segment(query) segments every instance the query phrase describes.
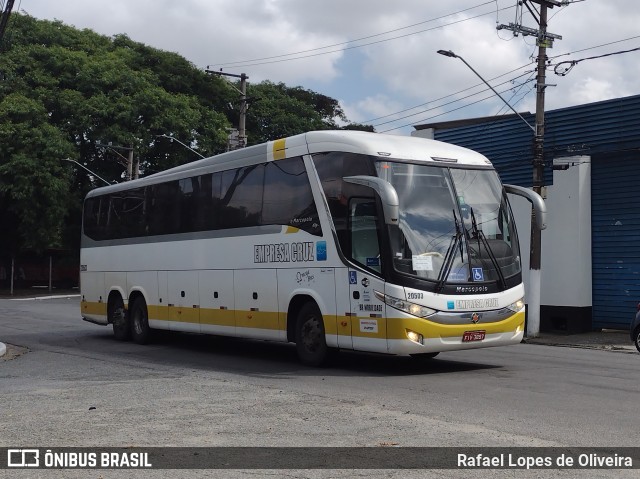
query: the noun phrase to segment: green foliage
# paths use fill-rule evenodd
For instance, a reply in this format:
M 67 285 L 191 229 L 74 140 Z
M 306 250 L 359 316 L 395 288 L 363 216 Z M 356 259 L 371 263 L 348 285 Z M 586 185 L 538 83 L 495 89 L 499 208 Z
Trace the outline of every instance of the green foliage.
M 354 130 L 358 131 L 375 132 L 374 126 L 370 125 L 363 124 L 357 123 L 350 123 L 340 128 L 340 129 L 345 130 Z
M 87 191 L 101 185 L 98 179 L 62 159 L 75 159 L 107 180 L 123 181 L 127 150 L 115 150 L 100 145 L 132 146 L 144 175 L 197 159 L 194 153 L 161 135 L 172 136 L 207 156 L 226 150 L 228 128 L 238 123 L 238 94 L 222 78 L 208 75 L 177 54 L 156 49 L 134 41 L 124 35 L 107 37 L 88 30 L 80 30 L 57 21 L 45 21 L 17 13 L 12 15 L 0 51 L 0 217 L 5 233 L 0 239 L 2 252 L 57 247 L 78 247 L 82 201 Z M 251 144 L 318 129 L 335 129 L 347 119 L 336 100 L 301 87 L 288 87 L 281 83 L 264 82 L 247 87 L 251 101 L 247 121 L 247 134 Z M 367 129 L 365 125 L 353 125 L 358 129 Z
M 265 81 L 256 85 L 248 85 L 247 94 L 251 101 L 247 117 L 248 140 L 250 144 L 256 144 L 313 130 L 338 129 L 337 120 L 347 121 L 337 100 L 331 98 L 300 87 L 288 87 L 282 83 L 274 83 Z
M 70 245 L 65 227 L 79 229 L 82 199 L 88 190 L 101 184 L 82 170 L 60 160 L 72 157 L 107 179 L 121 181 L 125 168 L 119 150 L 105 149 L 97 144 L 133 145 L 136 158 L 140 159 L 143 172 L 157 171 L 195 159 L 193 153 L 158 136 L 166 133 L 195 146 L 205 155 L 221 152 L 226 148 L 226 128 L 230 126 L 222 108 L 232 97 L 220 79 L 209 77 L 178 55 L 157 50 L 132 41 L 123 35 L 110 38 L 55 22 L 37 20 L 27 15 L 15 14 L 11 18 L 0 56 L 0 218 L 7 232 L 0 240 L 2 250 L 41 249 Z
M 48 123 L 48 116 L 43 104 L 18 93 L 6 95 L 0 102 L 0 193 L 0 219 L 5 233 L 0 239 L 0 244 L 4 252 L 16 252 L 20 249 L 41 250 L 48 247 L 59 246 L 62 237 L 63 219 L 67 210 L 68 176 L 58 158 L 74 156 L 74 147 L 58 129 Z

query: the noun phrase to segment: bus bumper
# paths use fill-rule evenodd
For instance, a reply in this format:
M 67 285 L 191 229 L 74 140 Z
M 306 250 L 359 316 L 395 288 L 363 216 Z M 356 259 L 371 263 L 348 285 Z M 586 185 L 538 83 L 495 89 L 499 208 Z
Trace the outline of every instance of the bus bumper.
M 521 342 L 524 336 L 524 310 L 499 323 L 458 325 L 452 326 L 436 324 L 425 320 L 404 318 L 399 320 L 387 340 L 388 353 L 398 355 L 409 355 L 425 353 L 472 349 L 517 344 Z M 463 340 L 465 336 L 469 339 L 469 335 L 476 340 Z M 481 333 L 477 335 L 469 334 L 474 332 Z

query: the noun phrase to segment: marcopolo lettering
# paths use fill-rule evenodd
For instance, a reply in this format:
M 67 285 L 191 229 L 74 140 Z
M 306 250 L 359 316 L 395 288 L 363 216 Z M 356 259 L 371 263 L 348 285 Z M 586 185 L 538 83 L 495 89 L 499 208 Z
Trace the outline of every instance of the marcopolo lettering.
M 315 250 L 313 242 L 297 242 L 295 243 L 282 243 L 274 244 L 254 245 L 254 263 L 273 263 L 296 262 L 304 262 L 315 261 Z

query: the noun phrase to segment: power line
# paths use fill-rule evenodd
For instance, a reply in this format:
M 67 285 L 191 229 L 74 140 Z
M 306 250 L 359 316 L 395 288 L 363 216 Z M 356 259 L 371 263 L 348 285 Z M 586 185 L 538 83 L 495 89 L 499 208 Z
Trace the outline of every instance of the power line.
M 351 50 L 395 40 L 427 32 L 479 18 L 493 13 L 493 11 L 466 18 L 430 28 L 389 38 L 346 47 L 334 50 L 289 58 L 267 61 L 263 61 L 259 60 L 255 63 L 250 63 L 252 60 L 241 62 L 233 62 L 234 66 L 243 68 L 291 61 L 320 56 L 335 53 L 340 53 L 347 50 Z M 212 64 L 211 67 L 219 67 L 222 65 L 232 65 L 231 62 L 226 64 Z M 296 55 L 299 53 L 291 53 L 279 56 L 289 56 Z M 499 10 L 507 10 L 515 7 L 505 7 Z M 331 47 L 323 47 L 322 49 Z
M 515 90 L 507 102 L 511 104 L 511 102 L 522 89 L 526 85 L 531 81 L 536 73 L 534 70 L 530 74 L 528 79 L 520 84 Z M 530 87 L 530 88 L 523 96 L 513 103 L 513 107 L 514 106 L 521 101 L 531 92 L 534 87 L 535 89 L 535 84 Z M 502 111 L 507 107 L 504 104 L 498 111 L 495 116 L 502 115 Z
M 418 115 L 439 108 L 467 99 L 485 92 L 490 89 L 486 88 L 482 90 L 465 96 L 464 96 L 443 104 L 433 106 L 433 107 L 408 115 L 391 120 L 376 124 L 371 125 L 375 127 L 380 126 L 391 123 Z M 526 75 L 531 72 L 526 72 L 521 75 L 512 79 L 508 80 L 497 85 L 498 86 L 504 85 L 505 83 L 509 83 L 521 77 Z M 529 78 L 526 83 L 532 80 Z M 509 91 L 509 89 L 504 91 Z M 452 95 L 448 95 L 448 97 Z
M 555 56 L 549 57 L 549 60 L 553 60 L 561 57 L 570 55 L 598 48 L 628 41 L 640 38 L 640 34 L 636 36 L 630 37 L 623 39 L 609 42 L 602 44 L 584 48 L 570 52 L 560 54 Z
M 396 130 L 410 126 L 412 126 L 417 122 L 422 122 L 448 114 L 479 103 L 485 101 L 489 99 L 495 98 L 494 94 L 490 95 L 475 101 L 453 109 L 429 117 L 423 118 L 411 123 L 384 130 L 379 133 L 384 133 Z M 454 103 L 459 100 L 457 100 L 438 106 L 441 107 Z M 507 89 L 499 93 L 505 93 L 511 89 Z M 470 96 L 477 95 L 475 94 Z
M 574 66 L 583 61 L 602 58 L 640 50 L 640 46 L 632 49 L 614 52 L 609 53 L 595 56 L 588 57 L 576 60 L 566 61 L 560 62 L 554 66 L 554 73 L 560 76 L 565 76 L 572 70 Z M 559 67 L 565 64 L 569 65 L 559 72 Z
M 435 21 L 481 7 L 488 4 L 493 3 L 493 0 L 455 12 L 438 17 L 395 29 L 347 41 L 310 49 L 284 54 L 241 61 L 219 63 L 212 65 L 218 67 L 225 67 L 252 62 L 268 60 L 318 51 L 360 41 L 385 35 Z
M 419 108 L 438 101 L 460 94 L 478 87 L 483 83 L 479 83 L 472 86 L 451 94 L 446 95 L 437 99 L 431 100 L 408 108 L 371 119 L 361 122 L 363 124 L 369 124 L 382 119 Z M 490 81 L 496 80 L 517 71 L 527 67 L 531 65 L 531 63 L 524 65 L 516 68 L 490 79 Z M 521 75 L 506 81 L 508 82 L 512 81 L 523 76 Z M 507 82 L 504 82 L 497 85 L 499 86 Z

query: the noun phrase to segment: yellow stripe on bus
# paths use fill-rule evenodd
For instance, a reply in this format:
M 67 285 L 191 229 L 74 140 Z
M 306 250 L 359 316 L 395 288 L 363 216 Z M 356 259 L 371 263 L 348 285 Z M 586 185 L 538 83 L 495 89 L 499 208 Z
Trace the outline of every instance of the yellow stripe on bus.
M 524 324 L 525 316 L 525 312 L 519 312 L 503 321 L 492 323 L 484 323 L 474 324 L 470 322 L 466 324 L 450 325 L 446 325 L 432 322 L 426 319 L 416 318 L 391 318 L 387 319 L 389 339 L 406 339 L 406 328 L 423 335 L 426 338 L 438 338 L 461 337 L 465 331 L 482 330 L 489 334 L 513 332 L 520 326 Z
M 465 331 L 483 330 L 488 334 L 511 332 L 524 326 L 525 314 L 521 311 L 503 321 L 492 323 L 445 325 L 418 318 L 379 318 L 351 316 L 341 316 L 328 315 L 324 316 L 325 334 L 380 339 L 406 339 L 406 330 L 409 329 L 429 338 L 461 337 Z M 286 330 L 287 312 L 248 311 L 185 307 L 173 307 L 150 305 L 148 311 L 150 319 L 222 326 L 275 330 Z M 106 315 L 106 303 L 82 301 L 81 306 L 82 313 L 96 315 Z M 378 327 L 363 331 L 361 320 L 365 321 L 370 326 L 374 320 Z
M 286 139 L 278 139 L 273 142 L 273 156 L 274 160 L 280 160 L 285 158 L 286 156 Z
M 232 310 L 214 309 L 202 308 L 200 311 L 200 323 L 208 325 L 224 326 L 235 327 L 235 312 Z
M 81 301 L 81 311 L 83 314 L 98 315 L 107 315 L 107 304 L 103 302 L 93 302 Z

